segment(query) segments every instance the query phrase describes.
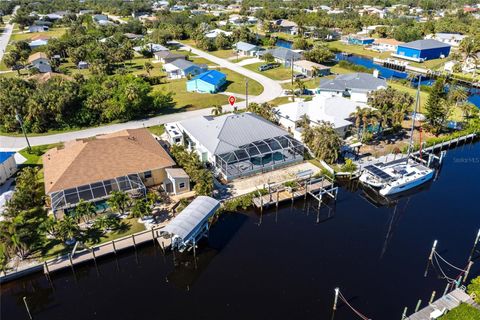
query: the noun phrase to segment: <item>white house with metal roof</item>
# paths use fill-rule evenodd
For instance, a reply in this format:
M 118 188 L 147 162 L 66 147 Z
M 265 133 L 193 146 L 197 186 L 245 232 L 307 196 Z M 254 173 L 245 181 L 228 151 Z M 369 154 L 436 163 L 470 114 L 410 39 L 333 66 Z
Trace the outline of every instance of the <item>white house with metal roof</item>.
M 198 65 L 190 61 L 183 59 L 178 59 L 166 64 L 162 67 L 167 74 L 167 77 L 171 79 L 178 79 L 187 77 L 189 75 L 194 76 L 205 72 L 208 68 L 205 64 Z
M 275 47 L 275 48 L 262 51 L 260 55 L 262 56 L 267 53 L 271 54 L 274 58 L 276 62 L 280 63 L 288 67 L 290 66 L 292 61 L 293 62 L 298 61 L 303 59 L 303 55 L 290 49 L 282 47 Z
M 425 35 L 425 39 L 431 39 L 436 40 L 454 47 L 458 47 L 463 39 L 464 39 L 468 36 L 457 33 L 436 33 L 434 34 L 430 34 L 426 36 Z
M 235 49 L 238 54 L 242 56 L 256 56 L 257 52 L 261 50 L 261 47 L 248 43 L 240 41 L 235 44 Z
M 384 89 L 388 87 L 386 80 L 367 73 L 353 73 L 349 74 L 342 74 L 333 79 L 324 79 L 320 81 L 320 84 L 316 91 L 319 95 L 327 97 L 337 96 L 342 97 L 346 97 L 356 102 L 367 103 L 369 93 L 377 90 Z
M 363 108 L 368 107 L 366 104 L 356 102 L 346 98 L 337 96 L 329 97 L 317 95 L 310 101 L 299 101 L 281 105 L 275 108 L 277 116 L 281 125 L 293 134 L 294 138 L 301 141 L 303 129 L 299 123 L 305 116 L 310 120 L 310 126 L 318 125 L 322 121 L 331 123 L 340 136 L 345 137 L 347 131 L 352 124 L 351 118 L 351 114 L 357 110 L 357 107 Z
M 170 144 L 183 144 L 198 154 L 201 161 L 211 164 L 215 169 L 217 175 L 227 181 L 237 178 L 299 162 L 303 160 L 304 145 L 296 140 L 285 130 L 255 114 L 246 112 L 241 114 L 228 114 L 216 117 L 208 116 L 193 118 L 174 123 L 166 124 Z M 170 132 L 175 133 L 170 137 Z

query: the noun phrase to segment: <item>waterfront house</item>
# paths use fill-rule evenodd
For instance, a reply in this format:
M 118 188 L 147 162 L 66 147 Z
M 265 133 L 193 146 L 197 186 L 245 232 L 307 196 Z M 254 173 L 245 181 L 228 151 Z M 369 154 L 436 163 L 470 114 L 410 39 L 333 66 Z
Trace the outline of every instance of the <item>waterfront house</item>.
M 396 52 L 399 44 L 400 45 L 404 44 L 405 43 L 394 39 L 386 38 L 378 38 L 376 39 L 375 39 L 372 45 L 372 49 L 376 51 L 383 52 L 389 51 L 390 52 Z
M 282 64 L 287 67 L 290 67 L 292 62 L 298 61 L 303 59 L 303 55 L 290 49 L 282 47 L 274 47 L 276 48 L 266 50 L 261 52 L 259 55 L 263 55 L 267 53 L 271 53 L 275 60 L 275 61 Z
M 428 60 L 448 57 L 449 53 L 450 53 L 451 45 L 436 40 L 430 39 L 425 39 L 406 43 L 398 46 L 396 53 L 391 55 L 395 57 L 413 61 L 418 62 L 422 62 Z
M 154 53 L 155 60 L 160 62 L 164 64 L 173 62 L 174 61 L 178 59 L 186 59 L 186 56 L 181 54 L 173 53 L 169 51 L 160 51 Z
M 298 32 L 298 26 L 295 22 L 284 19 L 278 19 L 273 22 L 274 25 L 276 29 L 280 32 L 292 35 L 296 35 Z
M 323 76 L 329 75 L 330 73 L 330 67 L 329 67 L 316 63 L 306 60 L 299 60 L 294 62 L 293 67 L 294 71 L 296 71 L 308 77 Z
M 239 55 L 244 56 L 256 56 L 257 52 L 261 50 L 261 47 L 248 43 L 240 41 L 235 44 L 235 50 Z
M 356 107 L 367 107 L 365 104 L 356 102 L 346 98 L 337 96 L 325 96 L 317 95 L 310 101 L 302 101 L 294 102 L 278 106 L 275 110 L 281 126 L 282 126 L 292 133 L 295 139 L 302 141 L 302 133 L 303 129 L 300 123 L 305 115 L 310 121 L 310 126 L 318 125 L 321 121 L 330 122 L 340 136 L 345 137 L 347 130 L 352 126 L 351 114 L 356 111 Z
M 211 93 L 215 93 L 219 91 L 226 83 L 226 75 L 223 73 L 216 70 L 209 70 L 205 72 L 198 75 L 187 82 L 187 92 Z
M 349 98 L 354 101 L 362 103 L 367 103 L 369 94 L 374 91 L 381 89 L 386 89 L 388 86 L 385 79 L 381 79 L 371 74 L 365 73 L 352 73 L 350 74 L 342 74 L 333 79 L 324 79 L 320 81 L 320 84 L 316 91 L 319 94 L 326 97 L 337 96 Z
M 166 127 L 175 128 L 174 132 L 181 133 L 181 139 L 177 142 L 169 136 L 169 142 L 186 145 L 188 149 L 197 153 L 201 161 L 212 165 L 216 174 L 226 181 L 285 166 L 303 161 L 304 145 L 289 135 L 287 131 L 253 113 L 246 112 L 239 114 L 226 114 L 218 117 L 208 116 L 193 118 L 173 123 L 166 124 Z
M 356 34 L 352 34 L 342 37 L 341 41 L 347 44 L 352 45 L 359 45 L 364 46 L 371 45 L 374 41 L 375 39 L 373 38 L 360 35 Z
M 0 185 L 4 184 L 7 180 L 15 174 L 17 170 L 17 165 L 15 159 L 15 152 L 1 151 L 0 152 Z
M 425 39 L 433 39 L 449 45 L 454 47 L 458 47 L 462 41 L 462 40 L 466 38 L 466 36 L 461 34 L 455 33 L 436 33 L 434 34 L 430 34 L 426 36 L 425 35 Z
M 94 203 L 106 200 L 112 191 L 121 190 L 126 192 L 133 196 L 141 196 L 146 194 L 146 187 L 163 184 L 167 177 L 165 169 L 173 167 L 175 163 L 154 137 L 145 128 L 126 130 L 104 135 L 99 135 L 93 138 L 77 140 L 66 142 L 64 146 L 48 150 L 42 157 L 44 168 L 44 179 L 45 191 L 50 199 L 49 203 L 56 217 L 61 217 L 64 211 L 75 207 L 81 199 Z
M 162 67 L 167 74 L 167 77 L 171 79 L 177 79 L 184 78 L 188 76 L 193 76 L 198 75 L 206 71 L 209 68 L 205 65 L 197 65 L 190 61 L 183 59 L 178 59 L 166 64 Z
M 28 61 L 32 68 L 36 68 L 41 73 L 45 73 L 50 72 L 52 71 L 51 67 L 50 62 L 46 54 L 42 52 L 38 52 L 29 56 Z

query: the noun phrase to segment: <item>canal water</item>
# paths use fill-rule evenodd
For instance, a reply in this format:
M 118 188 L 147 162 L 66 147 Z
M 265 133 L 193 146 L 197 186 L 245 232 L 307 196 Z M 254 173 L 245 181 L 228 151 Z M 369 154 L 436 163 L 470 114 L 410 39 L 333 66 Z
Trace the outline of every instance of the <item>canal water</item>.
M 98 262 L 98 273 L 93 263 L 75 268 L 75 276 L 70 269 L 52 275 L 52 284 L 40 273 L 1 286 L 1 320 L 28 319 L 22 299 L 26 297 L 35 320 L 46 319 L 199 319 L 330 319 L 335 287 L 339 287 L 351 305 L 371 319 L 400 319 L 404 307 L 408 306 L 410 314 L 419 299 L 425 304 L 434 289 L 439 294 L 444 290 L 446 283 L 432 267 L 427 277 L 423 276 L 432 243 L 438 238 L 438 252 L 450 262 L 460 267 L 465 267 L 480 221 L 478 202 L 480 169 L 480 142 L 449 151 L 437 180 L 417 193 L 384 206 L 368 201 L 362 190 L 350 191 L 342 187 L 336 206 L 324 206 L 318 214 L 316 202 L 299 200 L 295 203 L 282 205 L 278 210 L 270 209 L 261 214 L 255 211 L 223 215 L 211 230 L 209 239 L 198 249 L 197 269 L 191 253 L 164 256 L 160 250 L 151 245 Z M 338 320 L 357 319 L 351 310 L 341 302 L 334 318 Z M 480 262 L 472 268 L 472 277 L 480 273 Z M 444 271 L 452 277 L 458 274 L 443 264 Z
M 345 55 L 342 53 L 338 53 L 334 56 L 337 61 L 344 60 L 352 63 L 358 65 L 363 66 L 370 69 L 377 69 L 381 77 L 388 79 L 394 78 L 395 79 L 408 79 L 408 73 L 398 71 L 388 68 L 384 67 L 378 64 L 375 64 L 373 60 L 369 58 L 357 55 Z M 468 88 L 470 94 L 468 98 L 468 101 L 480 108 L 480 92 L 478 89 Z M 427 78 L 423 78 L 420 84 L 423 86 L 431 86 L 435 81 L 432 79 Z M 414 88 L 418 85 L 418 81 L 414 81 L 412 84 Z

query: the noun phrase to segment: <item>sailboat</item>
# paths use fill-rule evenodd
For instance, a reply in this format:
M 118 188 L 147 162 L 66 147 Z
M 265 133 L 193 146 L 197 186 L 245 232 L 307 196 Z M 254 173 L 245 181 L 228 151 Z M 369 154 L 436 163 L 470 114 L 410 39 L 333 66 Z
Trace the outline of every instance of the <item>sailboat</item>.
M 418 162 L 411 158 L 411 153 L 413 149 L 413 134 L 415 125 L 415 121 L 419 104 L 420 84 L 417 88 L 417 93 L 414 113 L 412 115 L 412 122 L 408 152 L 406 159 L 401 159 L 387 163 L 379 163 L 365 166 L 359 180 L 364 184 L 378 190 L 379 193 L 384 196 L 391 196 L 411 189 L 430 181 L 434 176 L 434 170 Z

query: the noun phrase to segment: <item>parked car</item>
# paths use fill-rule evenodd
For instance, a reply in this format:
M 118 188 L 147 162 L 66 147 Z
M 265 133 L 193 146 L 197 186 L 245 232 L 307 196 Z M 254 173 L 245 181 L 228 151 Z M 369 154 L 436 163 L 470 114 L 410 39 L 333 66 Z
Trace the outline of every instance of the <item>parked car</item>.
M 260 71 L 264 71 L 278 67 L 280 65 L 277 63 L 267 63 L 269 64 L 264 64 L 259 66 L 258 69 Z
M 293 76 L 294 80 L 300 79 L 304 79 L 307 77 L 303 74 L 297 74 Z

